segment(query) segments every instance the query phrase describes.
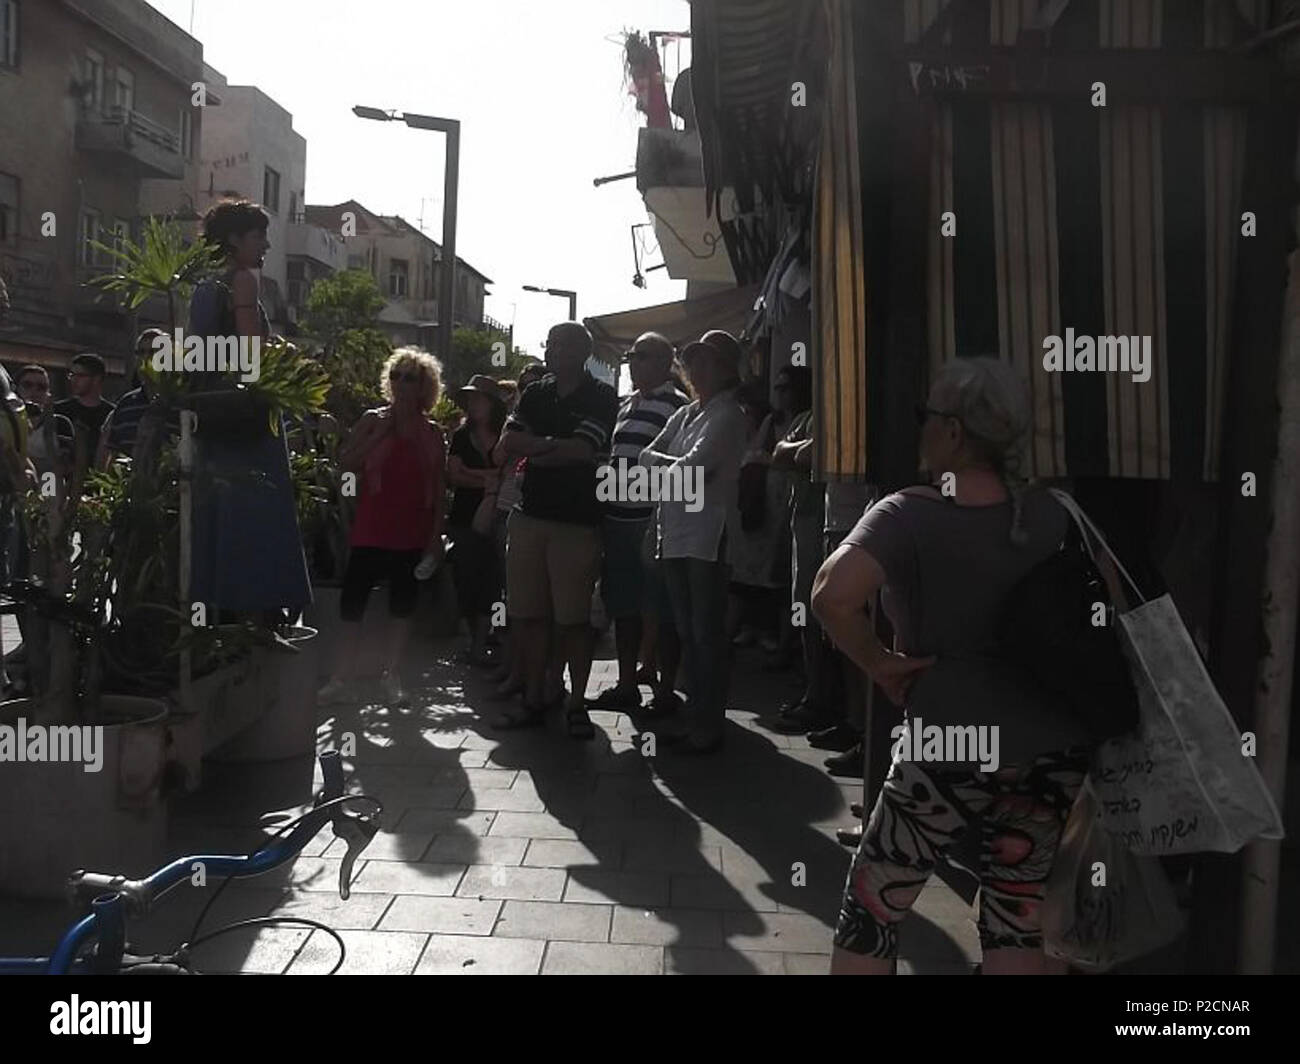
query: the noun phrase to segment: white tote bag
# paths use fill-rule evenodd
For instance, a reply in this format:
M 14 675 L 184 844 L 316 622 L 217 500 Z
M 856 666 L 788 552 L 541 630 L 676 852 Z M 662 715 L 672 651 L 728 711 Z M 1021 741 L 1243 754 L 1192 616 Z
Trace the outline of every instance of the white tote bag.
M 1208 851 L 1234 853 L 1255 838 L 1281 839 L 1284 830 L 1276 805 L 1251 756 L 1243 754 L 1242 734 L 1216 690 L 1169 594 L 1147 602 L 1097 529 L 1068 494 L 1052 492 L 1079 524 L 1091 553 L 1094 549 L 1091 538 L 1133 589 L 1138 604 L 1124 613 L 1117 612 L 1122 646 L 1129 661 L 1139 700 L 1139 728 L 1135 733 L 1107 741 L 1097 749 L 1090 778 L 1105 828 L 1133 853 L 1156 856 Z
M 1086 779 L 1065 826 L 1047 884 L 1041 915 L 1045 952 L 1085 970 L 1100 972 L 1151 953 L 1177 939 L 1186 925 L 1172 889 L 1157 858 L 1133 854 L 1105 829 L 1091 782 Z

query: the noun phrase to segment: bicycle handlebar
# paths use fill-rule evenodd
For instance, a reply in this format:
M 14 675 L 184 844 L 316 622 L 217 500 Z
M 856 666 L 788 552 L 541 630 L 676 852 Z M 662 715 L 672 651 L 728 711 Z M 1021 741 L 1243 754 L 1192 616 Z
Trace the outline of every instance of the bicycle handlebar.
M 341 757 L 336 750 L 320 754 L 324 783 L 312 810 L 302 816 L 286 836 L 274 840 L 249 855 L 195 855 L 176 859 L 142 880 L 130 880 L 123 876 L 79 870 L 70 877 L 67 891 L 74 902 L 90 902 L 93 910 L 66 934 L 50 961 L 49 974 L 67 974 L 85 943 L 98 936 L 101 947 L 99 961 L 113 968 L 120 964 L 123 951 L 125 921 L 128 916 L 144 916 L 159 898 L 193 875 L 196 865 L 218 877 L 245 878 L 266 873 L 296 856 L 327 822 L 332 824 L 335 837 L 344 839 L 348 847 L 340 866 L 339 890 L 342 900 L 349 898 L 351 874 L 356 859 L 378 831 L 377 816 L 383 804 L 368 795 L 345 795 Z M 343 806 L 353 801 L 368 801 L 376 807 L 369 813 L 348 813 Z

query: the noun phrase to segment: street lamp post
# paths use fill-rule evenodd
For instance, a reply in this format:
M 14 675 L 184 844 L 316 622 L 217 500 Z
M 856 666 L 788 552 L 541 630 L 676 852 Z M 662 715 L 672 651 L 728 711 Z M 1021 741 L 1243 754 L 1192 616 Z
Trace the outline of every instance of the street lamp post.
M 529 285 L 522 285 L 523 290 L 551 295 L 568 299 L 568 321 L 577 321 L 576 306 L 577 295 L 575 291 L 540 287 Z
M 444 202 L 442 232 L 442 250 L 443 266 L 440 274 L 438 315 L 439 319 L 438 356 L 444 365 L 449 365 L 454 314 L 456 262 L 456 242 L 460 131 L 460 121 L 412 113 L 402 113 L 355 105 L 352 110 L 358 117 L 381 121 L 402 120 L 411 128 L 440 131 L 446 135 L 446 152 L 444 174 Z

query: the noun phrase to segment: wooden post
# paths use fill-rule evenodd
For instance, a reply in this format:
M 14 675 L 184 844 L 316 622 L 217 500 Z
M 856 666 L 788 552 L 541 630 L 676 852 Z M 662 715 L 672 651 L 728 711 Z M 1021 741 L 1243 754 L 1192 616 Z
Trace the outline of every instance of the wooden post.
M 180 625 L 188 623 L 191 611 L 190 599 L 192 550 L 194 445 L 193 440 L 196 416 L 192 410 L 180 410 L 181 437 L 178 445 L 179 471 L 179 542 L 178 606 L 181 616 Z M 184 640 L 179 657 L 179 699 L 181 712 L 187 714 L 194 713 L 192 686 L 192 654 L 189 641 Z
M 1295 548 L 1300 535 L 1300 252 L 1291 252 L 1277 385 L 1280 416 L 1271 484 L 1269 533 L 1265 553 L 1261 624 L 1264 635 L 1259 661 L 1252 729 L 1257 739 L 1257 764 L 1279 809 L 1283 807 L 1288 758 L 1289 722 L 1297 622 L 1297 600 L 1300 595 L 1300 555 Z M 1242 870 L 1241 936 L 1239 946 L 1240 974 L 1271 974 L 1273 969 L 1280 872 L 1280 841 L 1259 840 L 1246 847 Z

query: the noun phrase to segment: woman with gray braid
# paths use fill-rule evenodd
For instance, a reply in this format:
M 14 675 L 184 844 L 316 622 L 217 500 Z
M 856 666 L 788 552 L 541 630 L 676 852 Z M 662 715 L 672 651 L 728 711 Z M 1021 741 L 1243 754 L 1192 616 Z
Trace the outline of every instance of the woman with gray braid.
M 1088 737 L 1063 705 L 1054 702 L 994 655 L 994 624 L 1008 593 L 1027 572 L 1058 549 L 1066 535 L 1069 517 L 1049 493 L 1019 479 L 1021 450 L 1032 428 L 1028 387 L 1005 362 L 987 357 L 950 362 L 935 378 L 927 403 L 918 409 L 921 465 L 934 487 L 908 488 L 873 505 L 822 567 L 815 582 L 811 604 L 831 638 L 905 713 L 894 733 L 891 768 L 872 809 L 848 881 L 837 927 L 832 972 L 887 975 L 897 954 L 897 930 L 943 853 L 971 828 L 980 832 L 980 933 L 984 974 L 1063 974 L 1064 967 L 1043 954 L 1040 911 L 1047 879 L 1068 813 L 1087 769 Z M 896 635 L 895 651 L 881 645 L 866 614 L 878 592 Z

